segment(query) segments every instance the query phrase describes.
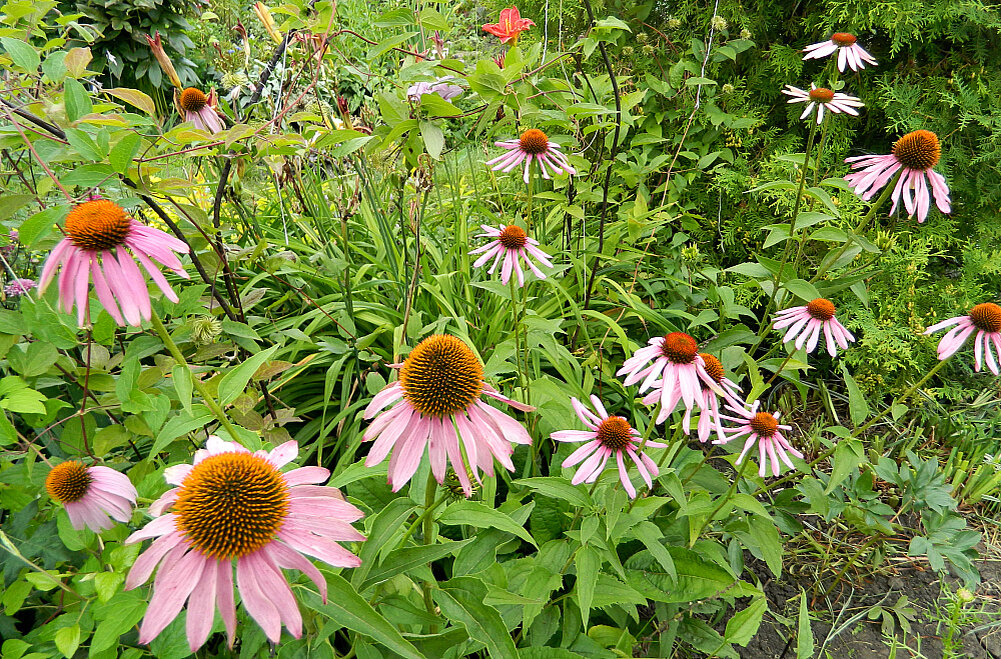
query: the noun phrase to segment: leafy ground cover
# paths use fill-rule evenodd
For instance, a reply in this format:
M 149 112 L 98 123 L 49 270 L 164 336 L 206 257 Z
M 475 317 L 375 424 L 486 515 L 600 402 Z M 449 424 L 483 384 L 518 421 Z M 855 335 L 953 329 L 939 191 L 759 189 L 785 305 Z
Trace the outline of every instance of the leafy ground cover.
M 975 2 L 831 2 L 791 8 L 770 3 L 535 3 L 519 7 L 314 1 L 277 4 L 108 2 L 95 14 L 79 3 L 10 1 L 0 6 L 0 134 L 3 307 L 0 311 L 0 633 L 3 657 L 362 657 L 999 657 L 997 596 L 1001 322 L 998 234 L 998 9 Z

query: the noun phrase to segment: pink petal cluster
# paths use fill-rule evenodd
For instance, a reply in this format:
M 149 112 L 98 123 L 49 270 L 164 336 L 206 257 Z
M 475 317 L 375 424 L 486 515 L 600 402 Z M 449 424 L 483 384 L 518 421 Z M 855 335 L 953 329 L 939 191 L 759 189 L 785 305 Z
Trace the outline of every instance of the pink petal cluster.
M 577 398 L 571 398 L 572 406 L 580 420 L 589 429 L 585 431 L 567 430 L 554 432 L 550 435 L 552 439 L 563 442 L 586 442 L 569 456 L 562 464 L 563 469 L 581 464 L 571 481 L 574 485 L 595 482 L 614 453 L 620 480 L 629 497 L 635 498 L 637 493 L 629 478 L 623 454 L 631 459 L 649 489 L 652 485 L 652 478 L 659 475 L 658 465 L 643 452 L 638 451 L 640 435 L 623 417 L 610 416 L 598 398 L 593 395 L 589 398 L 597 414 L 590 411 Z M 647 440 L 646 447 L 665 448 L 665 444 Z
M 1001 360 L 1001 307 L 993 303 L 985 303 L 974 306 L 969 315 L 953 317 L 930 326 L 923 334 L 927 335 L 949 327 L 953 327 L 942 338 L 937 346 L 938 360 L 945 360 L 957 352 L 971 335 L 975 333 L 974 339 L 975 353 L 975 370 L 979 372 L 985 360 L 989 370 L 995 375 L 999 375 Z
M 269 640 L 275 644 L 280 639 L 282 623 L 297 639 L 302 633 L 302 620 L 296 600 L 281 569 L 299 570 L 312 580 L 326 602 L 327 581 L 303 553 L 338 567 L 358 567 L 360 560 L 337 542 L 365 540 L 350 524 L 364 515 L 360 510 L 343 500 L 337 489 L 315 485 L 330 477 L 327 468 L 301 467 L 281 474 L 288 500 L 287 515 L 275 537 L 259 549 L 236 558 L 236 585 L 248 614 L 260 624 Z M 192 653 L 208 640 L 216 608 L 220 613 L 232 648 L 236 625 L 232 558 L 212 558 L 193 546 L 185 531 L 178 527 L 178 513 L 163 513 L 175 504 L 194 468 L 208 458 L 229 453 L 251 454 L 242 446 L 210 436 L 205 449 L 196 451 L 192 465 L 173 466 L 164 471 L 165 480 L 174 486 L 149 507 L 156 519 L 127 538 L 126 544 L 157 538 L 138 558 L 126 578 L 125 589 L 133 589 L 147 582 L 158 565 L 152 596 L 140 629 L 139 643 L 150 643 L 180 612 L 187 601 L 186 634 Z M 258 451 L 252 454 L 277 470 L 291 462 L 298 454 L 297 442 L 289 441 L 268 452 Z
M 528 129 L 518 140 L 498 141 L 494 144 L 509 151 L 485 163 L 493 170 L 507 172 L 524 163 L 523 181 L 529 183 L 530 166 L 534 159 L 538 164 L 543 179 L 551 179 L 550 175 L 547 169 L 547 165 L 555 174 L 564 173 L 575 175 L 576 171 L 568 162 L 565 155 L 559 150 L 559 145 L 549 140 L 545 133 L 537 129 Z
M 113 469 L 102 466 L 91 466 L 84 469 L 90 480 L 84 495 L 75 501 L 62 501 L 72 527 L 78 530 L 86 528 L 99 533 L 113 526 L 112 518 L 123 523 L 129 522 L 136 502 L 137 492 L 127 476 Z M 51 494 L 53 490 L 47 479 L 47 487 Z M 54 474 L 66 462 L 53 469 Z
M 784 344 L 794 340 L 796 349 L 802 349 L 805 345 L 807 353 L 812 353 L 817 346 L 822 332 L 827 350 L 832 357 L 836 356 L 837 346 L 844 350 L 848 348 L 848 344 L 855 341 L 855 337 L 834 317 L 834 305 L 821 297 L 806 305 L 789 308 L 777 313 L 774 327 L 777 331 L 789 327 L 782 340 Z
M 530 257 L 535 257 L 544 267 L 553 268 L 548 256 L 538 247 L 539 242 L 527 236 L 521 228 L 515 225 L 503 226 L 496 228 L 486 225 L 480 225 L 484 232 L 476 237 L 485 237 L 494 239 L 483 246 L 471 251 L 470 255 L 483 254 L 473 263 L 473 267 L 483 267 L 491 258 L 495 259 L 487 272 L 492 275 L 501 262 L 501 282 L 507 284 L 513 270 L 516 275 L 519 286 L 524 286 L 524 274 L 519 261 L 524 262 L 538 279 L 545 279 L 546 275 L 535 265 Z
M 865 63 L 876 65 L 876 61 L 868 52 L 858 45 L 854 36 L 847 33 L 835 33 L 829 40 L 809 45 L 804 50 L 805 54 L 802 60 L 818 59 L 826 57 L 836 52 L 838 53 L 838 70 L 844 72 L 846 64 L 854 71 L 865 69 Z
M 863 107 L 864 103 L 858 98 L 848 95 L 817 87 L 813 84 L 810 92 L 790 85 L 786 85 L 786 89 L 781 92 L 792 97 L 786 103 L 797 103 L 804 102 L 808 104 L 799 119 L 806 119 L 816 106 L 817 110 L 816 122 L 819 126 L 822 122 L 825 109 L 833 113 L 843 113 L 858 116 L 857 108 Z
M 740 466 L 752 447 L 757 443 L 759 454 L 759 477 L 766 477 L 767 467 L 770 461 L 773 475 L 778 476 L 781 472 L 781 462 L 791 469 L 795 468 L 789 457 L 789 453 L 802 460 L 803 454 L 792 446 L 779 430 L 791 431 L 791 426 L 778 424 L 780 416 L 778 412 L 770 414 L 758 411 L 760 401 L 755 401 L 749 410 L 741 406 L 734 406 L 727 404 L 726 408 L 737 414 L 737 417 L 723 415 L 722 418 L 739 423 L 738 427 L 729 429 L 725 440 L 715 440 L 713 444 L 723 444 L 748 435 L 743 448 L 735 463 Z

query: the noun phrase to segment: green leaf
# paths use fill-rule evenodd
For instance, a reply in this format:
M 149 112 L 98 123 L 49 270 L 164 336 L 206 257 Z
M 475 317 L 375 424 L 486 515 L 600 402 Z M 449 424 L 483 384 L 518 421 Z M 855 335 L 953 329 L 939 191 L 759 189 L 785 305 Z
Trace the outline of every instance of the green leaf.
M 28 217 L 19 228 L 19 241 L 27 248 L 31 249 L 35 243 L 49 235 L 53 230 L 54 224 L 67 214 L 67 208 L 63 206 L 51 206 Z
M 450 525 L 468 525 L 480 528 L 493 528 L 513 534 L 533 545 L 537 546 L 533 538 L 523 526 L 518 524 L 507 515 L 480 502 L 465 500 L 461 500 L 447 507 L 439 518 L 439 523 Z
M 92 109 L 92 103 L 89 95 L 83 85 L 77 80 L 73 78 L 67 78 L 64 83 L 64 100 L 66 108 L 67 118 L 71 121 L 76 121 L 81 117 L 91 113 Z
M 364 635 L 381 644 L 397 655 L 411 659 L 425 659 L 410 642 L 403 638 L 399 631 L 370 605 L 343 577 L 335 574 L 326 574 L 329 592 L 327 602 L 323 604 L 318 595 L 308 591 L 302 602 L 311 609 L 320 613 L 339 625 Z
M 17 39 L 10 37 L 0 37 L 0 41 L 7 53 L 15 64 L 27 72 L 32 74 L 36 72 L 40 64 L 40 57 L 37 51 L 29 44 Z
M 587 628 L 596 585 L 602 561 L 596 549 L 589 546 L 583 546 L 578 551 L 576 557 L 576 565 L 577 579 L 575 589 L 583 624 Z
M 845 382 L 849 399 L 849 411 L 853 424 L 856 426 L 860 425 L 870 414 L 870 409 L 866 400 L 857 383 L 849 372 L 845 363 L 841 362 L 841 369 Z
M 279 346 L 275 346 L 254 355 L 224 375 L 220 381 L 218 389 L 219 401 L 220 405 L 226 405 L 232 402 L 243 392 L 254 373 L 276 352 Z
M 434 598 L 447 618 L 465 627 L 470 637 L 486 645 L 486 655 L 493 659 L 519 659 L 518 652 L 498 610 L 483 603 L 487 593 L 485 585 L 479 580 L 472 577 L 458 577 L 450 580 L 434 591 Z
M 125 88 L 115 88 L 104 90 L 106 93 L 134 106 L 151 116 L 155 116 L 155 104 L 152 98 L 144 92 L 135 89 Z
M 430 545 L 419 545 L 395 550 L 389 553 L 378 566 L 370 570 L 369 574 L 358 589 L 365 592 L 371 586 L 416 567 L 423 566 L 456 552 L 464 546 L 474 541 L 473 537 L 462 541 L 445 541 Z
M 190 415 L 192 414 L 192 401 L 193 379 L 190 369 L 187 365 L 179 364 L 172 367 L 172 378 L 176 392 L 184 410 Z
M 90 642 L 90 657 L 111 648 L 118 642 L 121 636 L 125 634 L 141 620 L 148 605 L 139 592 L 128 592 L 118 591 L 110 600 L 98 606 L 95 612 L 95 618 L 101 620 Z
M 767 601 L 763 596 L 753 599 L 747 607 L 734 615 L 727 623 L 724 637 L 726 642 L 746 646 L 758 631 L 764 614 L 768 610 Z
M 353 570 L 351 582 L 354 587 L 360 590 L 359 586 L 373 567 L 380 552 L 395 534 L 400 532 L 403 524 L 409 517 L 416 506 L 408 497 L 398 497 L 392 501 L 371 519 L 371 525 L 366 542 L 362 546 L 359 556 L 361 565 Z
M 865 461 L 862 446 L 858 439 L 847 439 L 839 442 L 835 450 L 832 462 L 832 467 L 830 479 L 824 493 L 829 494 L 842 483 L 852 471 Z
M 663 534 L 657 525 L 649 521 L 644 520 L 633 526 L 630 530 L 636 538 L 640 540 L 651 554 L 664 569 L 664 572 L 676 580 L 677 574 L 673 559 L 661 541 Z
M 79 624 L 61 628 L 54 634 L 54 641 L 57 648 L 67 659 L 71 659 L 79 646 L 81 638 L 81 630 Z
M 434 123 L 429 121 L 420 121 L 420 130 L 424 143 L 426 151 L 433 159 L 438 160 L 444 148 L 444 135 L 440 127 Z
M 65 131 L 67 140 L 76 152 L 85 159 L 96 161 L 103 160 L 104 155 L 90 136 L 83 130 L 75 128 L 67 128 Z
M 123 174 L 127 173 L 129 167 L 140 147 L 141 139 L 138 133 L 129 132 L 117 142 L 110 152 L 109 161 L 114 170 L 119 173 Z
M 708 557 L 683 547 L 667 546 L 676 568 L 677 578 L 673 579 L 665 572 L 658 570 L 649 556 L 650 565 L 637 569 L 627 569 L 627 583 L 648 598 L 667 603 L 678 603 L 713 597 L 722 592 L 732 589 L 737 580 L 726 568 L 712 561 Z
M 808 302 L 818 298 L 822 297 L 813 284 L 801 279 L 794 279 L 782 284 L 785 288 L 798 297 Z
M 797 650 L 796 659 L 811 659 L 814 654 L 814 639 L 810 622 L 809 612 L 807 608 L 807 598 L 805 592 L 801 586 L 799 615 L 798 617 Z
M 566 479 L 553 477 L 538 477 L 534 478 L 520 479 L 513 481 L 513 484 L 528 487 L 547 496 L 566 501 L 574 506 L 585 508 L 591 508 L 595 505 L 584 488 L 572 485 Z

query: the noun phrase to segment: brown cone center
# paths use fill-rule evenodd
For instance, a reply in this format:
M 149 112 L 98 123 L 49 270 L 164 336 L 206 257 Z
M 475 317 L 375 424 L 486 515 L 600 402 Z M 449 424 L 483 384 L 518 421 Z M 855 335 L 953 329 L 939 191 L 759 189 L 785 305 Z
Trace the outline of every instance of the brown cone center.
M 976 328 L 985 332 L 994 333 L 1001 332 L 1001 306 L 993 303 L 983 303 L 975 306 L 970 311 L 969 316 Z
M 825 321 L 829 320 L 835 316 L 835 306 L 829 300 L 822 298 L 817 298 L 807 304 L 807 310 L 811 317 L 818 320 Z
M 544 153 L 548 151 L 548 137 L 544 132 L 538 129 L 529 129 L 522 134 L 519 140 L 521 150 L 532 155 L 536 155 Z
M 703 361 L 706 372 L 715 382 L 720 383 L 724 377 L 724 370 L 720 360 L 714 356 L 707 353 L 699 353 Z
M 633 436 L 631 430 L 633 429 L 625 418 L 617 416 L 610 416 L 602 421 L 597 430 L 596 437 L 602 446 L 614 451 L 624 449 L 631 445 Z
M 752 430 L 761 437 L 771 437 L 776 433 L 778 426 L 778 422 L 771 414 L 764 412 L 757 412 L 754 417 L 750 419 L 749 424 Z
M 188 112 L 197 112 L 206 106 L 208 100 L 206 96 L 201 90 L 191 87 L 182 90 L 179 103 L 184 110 Z
M 910 169 L 922 171 L 930 169 L 939 162 L 941 154 L 941 148 L 939 140 L 936 134 L 927 130 L 917 130 L 902 136 L 893 146 L 892 153 L 903 166 Z
M 822 88 L 815 88 L 810 90 L 809 95 L 810 100 L 816 102 L 827 103 L 832 101 L 834 97 L 834 92 L 829 89 L 820 87 Z
M 502 230 L 498 239 L 502 246 L 510 250 L 515 250 L 523 248 L 527 241 L 527 237 L 526 233 L 522 228 L 515 225 L 509 225 Z
M 677 364 L 688 364 L 693 362 L 698 352 L 697 344 L 693 337 L 683 332 L 674 332 L 665 336 L 661 348 L 662 355 L 670 361 Z
M 114 202 L 103 199 L 96 199 L 79 204 L 70 211 L 65 221 L 65 230 L 75 246 L 83 250 L 96 251 L 112 250 L 124 243 L 131 230 L 131 220 L 123 209 Z
M 843 47 L 854 45 L 858 39 L 854 35 L 849 33 L 840 32 L 838 33 L 834 33 L 831 37 L 831 41 L 837 45 Z
M 78 501 L 86 494 L 93 479 L 83 464 L 77 461 L 67 461 L 57 465 L 49 472 L 45 482 L 46 490 L 53 499 L 62 503 L 70 503 Z
M 481 394 L 483 387 L 483 367 L 473 351 L 461 340 L 451 335 L 432 335 L 419 343 L 410 353 L 400 371 L 400 382 L 407 400 L 422 417 L 446 417 L 467 410 Z

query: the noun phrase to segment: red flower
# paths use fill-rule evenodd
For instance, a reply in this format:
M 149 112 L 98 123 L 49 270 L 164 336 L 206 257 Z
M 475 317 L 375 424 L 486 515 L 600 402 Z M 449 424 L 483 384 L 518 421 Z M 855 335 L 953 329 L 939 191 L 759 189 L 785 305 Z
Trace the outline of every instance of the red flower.
M 483 25 L 483 30 L 492 34 L 500 38 L 502 43 L 516 42 L 520 33 L 535 25 L 534 21 L 521 18 L 518 8 L 515 6 L 501 10 L 499 23 L 495 24 L 487 24 Z

